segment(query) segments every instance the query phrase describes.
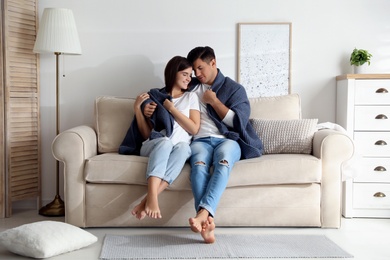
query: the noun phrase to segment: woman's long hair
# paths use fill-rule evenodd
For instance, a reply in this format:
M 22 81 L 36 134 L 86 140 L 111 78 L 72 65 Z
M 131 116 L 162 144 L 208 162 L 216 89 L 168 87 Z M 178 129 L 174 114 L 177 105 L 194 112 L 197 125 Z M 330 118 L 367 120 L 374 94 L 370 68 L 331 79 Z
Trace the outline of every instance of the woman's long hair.
M 164 74 L 166 90 L 167 93 L 171 93 L 176 80 L 176 78 L 177 72 L 182 71 L 190 67 L 192 67 L 191 63 L 184 57 L 178 56 L 176 56 L 169 60 L 165 68 Z

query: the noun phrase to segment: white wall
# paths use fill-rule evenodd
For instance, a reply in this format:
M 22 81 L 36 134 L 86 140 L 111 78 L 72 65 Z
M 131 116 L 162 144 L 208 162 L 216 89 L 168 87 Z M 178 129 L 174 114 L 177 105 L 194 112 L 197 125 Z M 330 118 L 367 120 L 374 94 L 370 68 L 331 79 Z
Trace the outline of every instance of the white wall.
M 335 77 L 340 74 L 351 73 L 352 69 L 349 64 L 349 56 L 354 47 L 367 49 L 373 54 L 372 63 L 369 68 L 372 73 L 390 73 L 390 0 L 328 0 L 324 1 L 302 0 L 200 0 L 196 1 L 150 0 L 39 0 L 40 17 L 46 7 L 60 7 L 72 9 L 76 20 L 83 52 L 82 56 L 65 56 L 61 65 L 61 88 L 60 95 L 61 131 L 82 124 L 93 124 L 93 101 L 97 95 L 135 96 L 141 92 L 151 88 L 163 86 L 163 70 L 166 62 L 174 55 L 186 56 L 189 50 L 197 46 L 210 45 L 216 52 L 218 66 L 226 76 L 236 79 L 237 22 L 292 22 L 292 92 L 301 95 L 303 118 L 319 118 L 320 122 L 335 121 Z M 43 204 L 53 200 L 55 193 L 55 163 L 51 153 L 51 143 L 55 135 L 55 55 L 41 55 L 41 111 Z

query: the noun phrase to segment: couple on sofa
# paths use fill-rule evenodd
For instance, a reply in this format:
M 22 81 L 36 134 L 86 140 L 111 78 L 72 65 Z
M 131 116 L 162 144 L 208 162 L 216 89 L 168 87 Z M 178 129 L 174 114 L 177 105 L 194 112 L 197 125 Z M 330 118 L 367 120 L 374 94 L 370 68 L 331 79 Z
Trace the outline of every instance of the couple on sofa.
M 158 203 L 158 195 L 164 190 L 175 180 L 185 163 L 189 158 L 191 167 L 191 186 L 195 202 L 196 216 L 188 220 L 193 232 L 200 233 L 206 243 L 213 243 L 215 239 L 214 232 L 215 228 L 214 217 L 220 199 L 226 187 L 232 167 L 239 159 L 247 159 L 261 156 L 263 148 L 262 143 L 249 122 L 250 106 L 245 90 L 241 85 L 229 78 L 224 76 L 217 67 L 215 54 L 211 47 L 197 47 L 190 51 L 186 58 L 176 56 L 169 61 L 164 71 L 165 83 L 166 87 L 160 90 L 154 89 L 137 97 L 134 105 L 135 117 L 129 130 L 119 149 L 120 154 L 138 154 L 149 157 L 147 172 L 148 192 L 144 199 L 131 211 L 139 220 L 147 216 L 154 218 L 162 218 Z M 196 78 L 191 80 L 192 70 L 194 70 Z M 213 173 L 209 172 L 213 165 Z

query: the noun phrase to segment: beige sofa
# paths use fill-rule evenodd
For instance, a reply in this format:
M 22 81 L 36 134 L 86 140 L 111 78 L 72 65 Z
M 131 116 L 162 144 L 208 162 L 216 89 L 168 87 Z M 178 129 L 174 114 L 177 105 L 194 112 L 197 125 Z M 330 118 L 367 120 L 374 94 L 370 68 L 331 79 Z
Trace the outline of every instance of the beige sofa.
M 159 226 L 188 226 L 188 219 L 195 214 L 189 177 L 190 169 L 188 164 L 183 168 L 182 172 L 172 185 L 161 194 L 159 201 L 163 218 L 158 220 L 147 218 L 141 221 L 131 215 L 131 210 L 143 197 L 147 191 L 145 174 L 148 158 L 137 156 L 119 155 L 117 151 L 133 118 L 133 99 L 103 96 L 96 99 L 95 106 L 96 125 L 92 127 L 86 125 L 74 127 L 59 134 L 52 143 L 53 156 L 64 164 L 64 199 L 66 207 L 65 219 L 67 223 L 82 227 Z M 258 158 L 239 161 L 235 164 L 226 190 L 223 195 L 216 213 L 215 220 L 217 226 L 291 226 L 336 228 L 340 227 L 341 191 L 341 179 L 342 164 L 352 156 L 354 147 L 352 141 L 342 133 L 327 129 L 314 132 L 310 140 L 312 147 L 311 154 L 288 153 L 266 154 Z M 287 120 L 301 119 L 300 97 L 296 94 L 282 96 L 251 99 L 251 118 Z

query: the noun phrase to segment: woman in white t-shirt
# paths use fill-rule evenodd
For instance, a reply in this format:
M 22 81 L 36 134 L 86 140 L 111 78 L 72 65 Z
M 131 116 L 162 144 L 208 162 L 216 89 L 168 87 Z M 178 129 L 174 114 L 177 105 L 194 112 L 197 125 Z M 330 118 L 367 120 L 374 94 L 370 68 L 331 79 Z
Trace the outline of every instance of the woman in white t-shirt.
M 147 139 L 142 145 L 140 152 L 140 156 L 148 156 L 149 158 L 146 176 L 148 184 L 148 193 L 140 203 L 132 210 L 132 214 L 139 219 L 143 219 L 146 215 L 152 218 L 162 218 L 158 202 L 158 195 L 170 185 L 177 177 L 180 173 L 186 161 L 191 155 L 190 143 L 193 135 L 198 132 L 200 125 L 200 117 L 198 96 L 194 93 L 186 91 L 191 80 L 192 70 L 192 66 L 185 57 L 175 56 L 167 63 L 164 73 L 165 82 L 166 86 L 164 91 L 172 97 L 172 100 L 166 99 L 163 102 L 163 107 L 173 116 L 174 120 L 172 134 L 168 137 L 165 129 L 161 131 L 163 137 L 149 139 L 152 129 L 150 120 L 144 116 L 141 108 L 141 104 L 150 97 L 148 93 L 144 93 L 138 96 L 134 105 L 134 111 L 137 122 L 138 128 L 143 138 Z

